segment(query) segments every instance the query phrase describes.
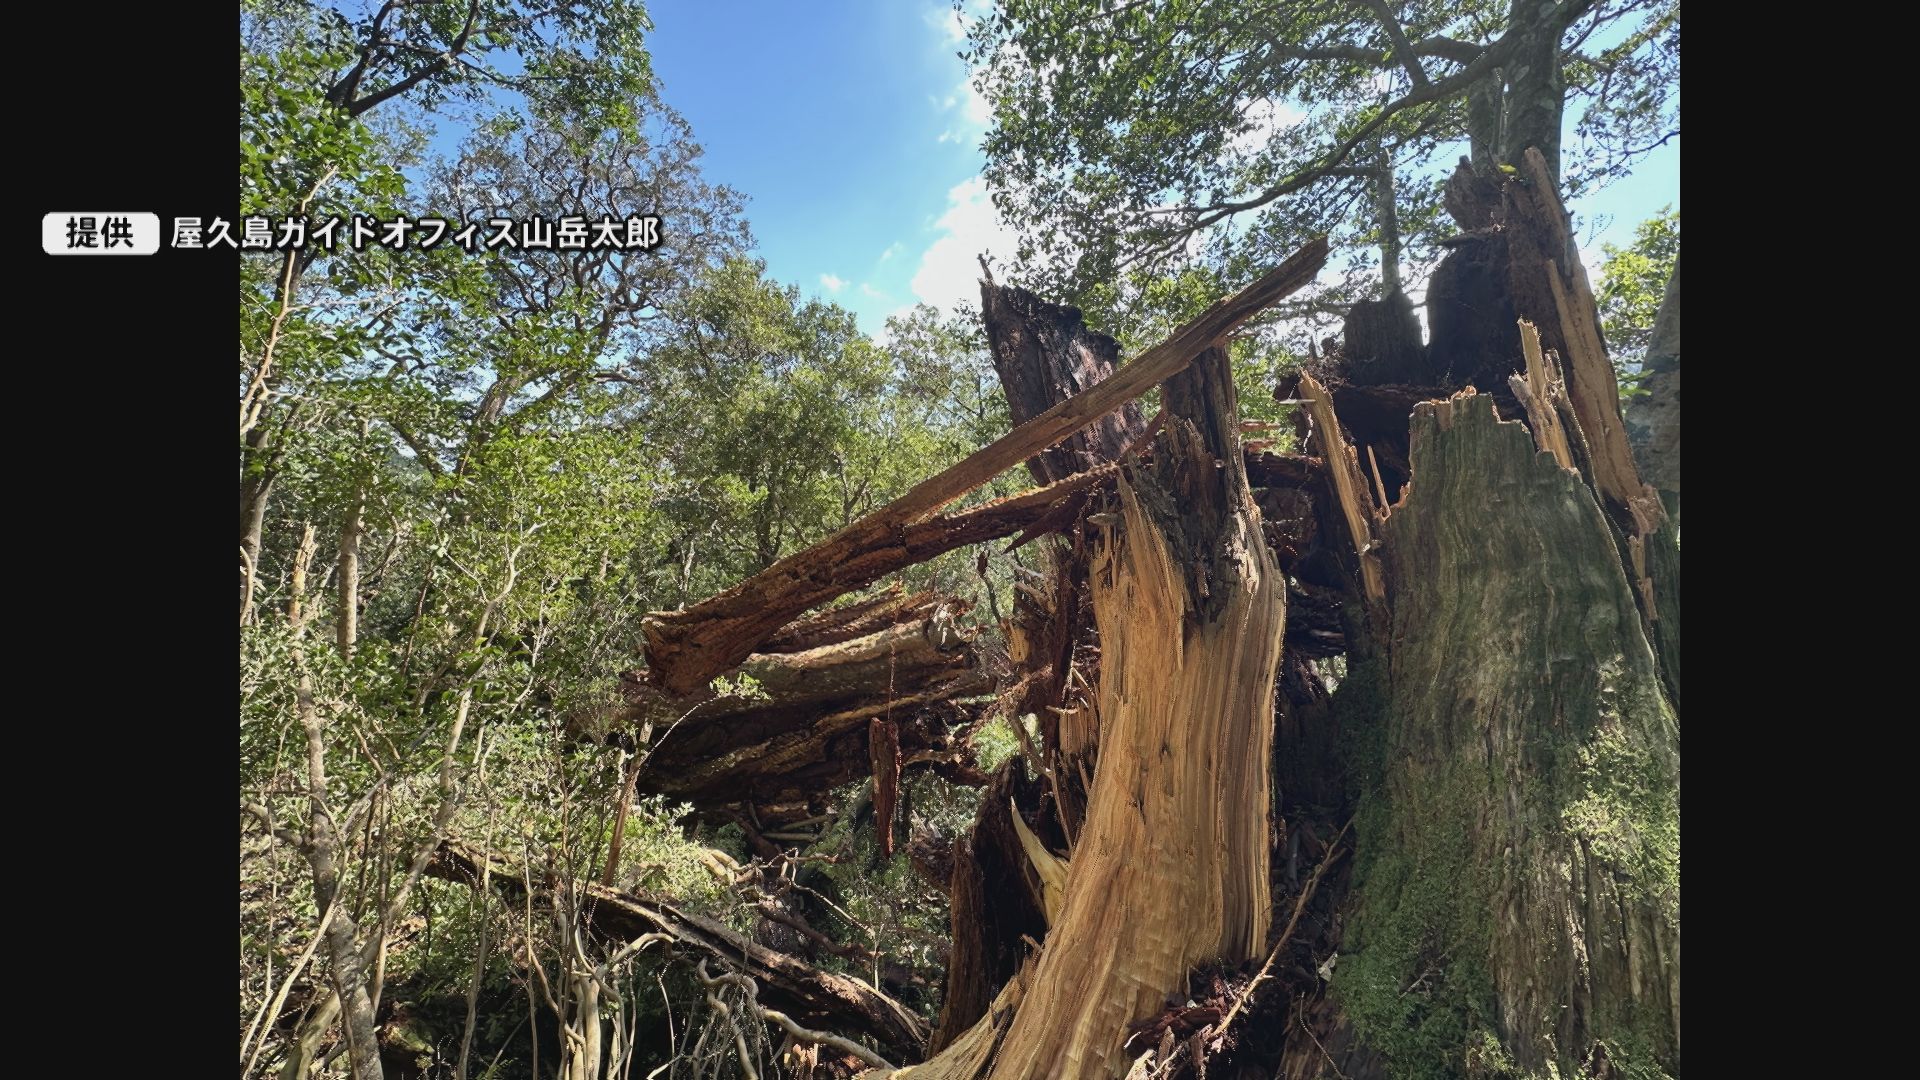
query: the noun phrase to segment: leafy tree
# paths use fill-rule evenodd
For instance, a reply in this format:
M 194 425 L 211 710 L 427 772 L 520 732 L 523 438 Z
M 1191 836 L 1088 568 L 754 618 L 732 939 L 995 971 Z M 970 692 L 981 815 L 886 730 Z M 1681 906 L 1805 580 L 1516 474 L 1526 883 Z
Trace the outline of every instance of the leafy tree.
M 1647 151 L 1677 133 L 1678 4 L 1668 0 L 1563 0 L 1557 3 L 1311 3 L 1065 0 L 1003 0 L 972 24 L 967 52 L 995 118 L 985 146 L 996 207 L 1026 238 L 1020 256 L 1049 288 L 1078 299 L 1098 284 L 1144 289 L 1123 279 L 1130 270 L 1158 274 L 1200 260 L 1234 281 L 1277 261 L 1311 235 L 1330 233 L 1352 258 L 1344 284 L 1281 311 L 1297 315 L 1339 306 L 1402 281 L 1401 263 L 1427 264 L 1442 225 L 1438 173 L 1461 148 L 1483 173 L 1536 145 L 1575 194 L 1624 172 Z M 1576 145 L 1562 153 L 1562 130 L 1571 119 Z
M 631 0 L 571 0 L 550 6 L 495 0 L 445 4 L 386 0 L 375 8 L 307 0 L 251 0 L 242 6 L 241 203 L 243 213 L 282 215 L 390 212 L 406 184 L 398 168 L 413 159 L 425 127 L 452 104 L 479 102 L 498 92 L 537 102 L 543 115 L 566 117 L 591 138 L 610 132 L 637 135 L 655 100 L 651 64 L 641 36 L 650 26 L 643 6 Z M 358 308 L 320 310 L 301 292 L 307 272 L 324 257 L 324 248 L 312 245 L 279 258 L 243 260 L 240 368 L 240 607 L 245 621 L 258 574 L 263 516 L 287 452 L 286 439 L 322 421 L 289 384 L 300 360 L 329 364 L 359 351 L 359 320 L 384 318 L 386 297 L 366 302 L 376 283 L 387 281 L 385 253 L 344 254 L 330 261 Z M 377 109 L 390 116 L 405 105 L 413 115 L 378 131 L 368 119 Z
M 1669 206 L 1636 227 L 1633 242 L 1624 248 L 1610 243 L 1601 245 L 1604 256 L 1597 298 L 1609 350 L 1621 380 L 1623 398 L 1643 392 L 1638 384 L 1643 374 L 1641 368 L 1680 249 L 1680 213 Z

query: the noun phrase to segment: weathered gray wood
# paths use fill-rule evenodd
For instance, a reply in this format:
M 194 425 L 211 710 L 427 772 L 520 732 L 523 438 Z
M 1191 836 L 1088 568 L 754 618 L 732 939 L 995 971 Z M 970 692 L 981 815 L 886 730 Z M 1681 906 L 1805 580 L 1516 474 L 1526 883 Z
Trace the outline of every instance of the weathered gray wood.
M 1388 667 L 1349 676 L 1372 680 L 1377 708 L 1359 742 L 1371 748 L 1358 829 L 1357 910 L 1350 922 L 1333 988 L 1361 1038 L 1408 1074 L 1454 1073 L 1463 1047 L 1489 1067 L 1503 1054 L 1524 1074 L 1590 1075 L 1597 1059 L 1608 1059 L 1612 1075 L 1677 1075 L 1679 1050 L 1679 733 L 1608 518 L 1581 477 L 1538 450 L 1522 424 L 1498 421 L 1486 394 L 1418 405 L 1412 421 L 1413 478 L 1408 496 L 1383 526 L 1394 618 Z

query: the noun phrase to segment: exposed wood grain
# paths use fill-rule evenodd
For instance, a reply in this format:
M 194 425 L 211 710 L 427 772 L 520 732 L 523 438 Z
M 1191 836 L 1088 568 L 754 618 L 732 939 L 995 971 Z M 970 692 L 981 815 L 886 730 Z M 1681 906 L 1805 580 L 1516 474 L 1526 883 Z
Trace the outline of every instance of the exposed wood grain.
M 873 581 L 891 571 L 974 541 L 1007 533 L 963 528 L 963 523 L 979 524 L 986 507 L 953 516 L 932 530 L 914 531 L 921 519 L 1150 390 L 1189 365 L 1205 349 L 1272 304 L 1311 282 L 1328 257 L 1327 239 L 1319 237 L 1242 291 L 1221 301 L 1091 389 L 1060 402 L 969 457 L 915 486 L 899 499 L 809 549 L 789 556 L 739 585 L 682 611 L 650 613 L 642 623 L 651 681 L 661 688 L 680 695 L 692 694 L 754 652 L 769 635 L 806 610 Z M 1052 504 L 1067 484 L 1086 482 L 1091 472 L 1020 497 Z
M 1309 374 L 1302 374 L 1298 393 L 1307 400 L 1314 424 L 1315 436 L 1357 553 L 1364 590 L 1369 603 L 1380 604 L 1385 602 L 1385 586 L 1378 555 L 1374 551 L 1373 523 L 1375 512 L 1357 457 L 1341 430 L 1330 394 Z

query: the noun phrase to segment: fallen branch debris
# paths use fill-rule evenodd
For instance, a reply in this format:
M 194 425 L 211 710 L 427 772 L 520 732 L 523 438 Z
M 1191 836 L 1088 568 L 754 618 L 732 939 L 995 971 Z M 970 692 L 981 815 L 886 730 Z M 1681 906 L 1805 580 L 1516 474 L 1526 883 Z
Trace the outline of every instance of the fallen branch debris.
M 727 965 L 750 979 L 784 1015 L 797 1018 L 795 1022 L 873 1037 L 882 1047 L 909 1059 L 922 1055 L 928 1035 L 923 1024 L 904 1006 L 861 982 L 820 970 L 794 957 L 752 942 L 718 923 L 670 905 L 595 884 L 576 883 L 583 897 L 583 920 L 596 935 L 629 943 L 649 934 L 665 935 L 674 948 Z M 468 843 L 452 840 L 441 843 L 427 870 L 436 877 L 477 887 L 484 874 L 505 895 L 551 905 L 554 892 L 549 883 L 530 878 L 527 869 Z

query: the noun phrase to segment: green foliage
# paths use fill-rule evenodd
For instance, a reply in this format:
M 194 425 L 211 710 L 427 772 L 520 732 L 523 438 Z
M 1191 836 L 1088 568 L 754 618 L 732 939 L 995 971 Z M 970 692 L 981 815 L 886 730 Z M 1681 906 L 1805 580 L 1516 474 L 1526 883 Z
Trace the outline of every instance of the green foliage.
M 1680 213 L 1669 206 L 1636 227 L 1633 242 L 1624 248 L 1611 244 L 1603 244 L 1604 261 L 1597 298 L 1604 334 L 1620 380 L 1623 399 L 1645 392 L 1639 384 L 1655 321 L 1678 256 L 1680 241 Z
M 832 901 L 818 922 L 834 928 L 841 940 L 857 942 L 876 953 L 879 965 L 901 964 L 930 987 L 941 984 L 951 929 L 946 891 L 928 882 L 912 865 L 908 854 L 898 848 L 891 860 L 880 860 L 872 817 L 843 813 L 812 847 L 814 851 L 833 854 L 818 886 Z M 937 843 L 953 843 L 971 827 L 980 802 L 979 790 L 952 785 L 930 773 L 916 772 L 904 779 L 902 791 L 909 835 Z M 871 982 L 875 969 L 843 958 L 833 958 L 826 965 Z M 867 781 L 837 792 L 833 801 L 842 808 L 862 804 Z M 937 1014 L 938 999 L 923 992 L 912 997 L 929 1021 Z
M 290 25 L 291 39 L 274 51 L 245 55 L 241 73 L 240 149 L 241 214 L 293 214 L 304 204 L 316 216 L 379 208 L 399 194 L 405 181 L 392 162 L 386 143 L 369 127 L 326 98 L 335 72 L 352 60 L 353 47 L 335 27 L 324 23 Z M 335 180 L 328 191 L 315 192 L 322 176 Z
M 301 851 L 312 814 L 310 750 L 327 771 L 321 798 L 339 827 L 338 885 L 363 939 L 376 932 L 386 897 L 443 835 L 480 845 L 560 880 L 597 880 L 604 868 L 629 755 L 609 720 L 645 614 L 707 596 L 861 516 L 1007 430 L 1006 408 L 975 321 L 919 309 L 895 320 L 881 341 L 861 335 L 850 313 L 773 281 L 752 257 L 739 195 L 702 179 L 691 129 L 653 95 L 638 4 L 336 5 L 260 0 L 242 6 L 241 200 L 245 213 L 490 218 L 646 209 L 676 223 L 655 252 L 314 251 L 303 257 L 243 255 L 241 309 L 242 477 L 265 501 L 240 645 L 240 790 L 249 823 L 241 854 L 242 1030 L 315 933 L 315 871 Z M 500 1018 L 524 1013 L 529 956 L 556 973 L 572 954 L 546 911 L 528 917 L 465 885 L 425 878 L 407 896 L 384 975 L 394 1040 L 440 1071 L 465 1022 L 465 992 L 481 959 L 476 1051 L 525 1076 L 530 1031 Z M 642 796 L 627 816 L 615 884 L 751 932 L 759 919 L 720 858 L 747 858 L 740 830 L 689 824 L 689 808 Z M 880 866 L 869 829 L 848 831 L 842 923 L 827 927 L 936 983 L 946 928 L 944 898 L 915 878 L 904 856 Z M 902 576 L 1005 607 L 1012 587 L 1004 558 L 981 573 L 961 550 Z M 950 836 L 969 823 L 978 794 L 915 775 L 906 785 L 916 828 Z M 618 977 L 639 979 L 642 1022 L 665 1023 L 651 976 L 661 974 L 678 1008 L 701 995 L 646 954 Z M 421 49 L 462 39 L 462 61 L 438 68 Z M 753 699 L 766 691 L 746 677 L 716 681 L 715 692 Z M 271 1028 L 263 1064 L 274 1069 L 287 1032 Z M 303 976 L 302 993 L 331 970 L 324 951 Z M 974 497 L 986 499 L 1025 484 L 1016 472 Z M 351 650 L 339 645 L 349 604 L 357 617 Z
M 1022 239 L 1020 270 L 1047 291 L 1096 308 L 1122 301 L 1151 309 L 1157 291 L 1200 267 L 1213 277 L 1208 300 L 1264 271 L 1315 235 L 1331 236 L 1341 281 L 1283 307 L 1283 314 L 1322 320 L 1382 287 L 1381 173 L 1392 175 L 1401 268 L 1415 279 L 1438 260 L 1434 242 L 1454 229 L 1441 212 L 1442 187 L 1473 131 L 1462 70 L 1491 47 L 1554 31 L 1536 25 L 1554 7 L 1493 2 L 1292 5 L 1174 0 L 1115 5 L 1091 0 L 1003 0 L 972 22 L 965 53 L 994 117 L 984 145 L 995 205 Z M 1564 153 L 1563 180 L 1577 194 L 1620 175 L 1677 129 L 1678 4 L 1669 0 L 1590 6 L 1559 35 L 1567 114 L 1577 135 Z M 1414 57 L 1396 55 L 1384 11 L 1415 45 Z M 1416 60 L 1425 88 L 1407 68 Z
M 990 775 L 998 770 L 1001 765 L 1019 752 L 1018 738 L 1011 726 L 1013 721 L 1004 715 L 996 714 L 975 730 L 971 737 L 971 744 L 974 750 L 979 768 Z

